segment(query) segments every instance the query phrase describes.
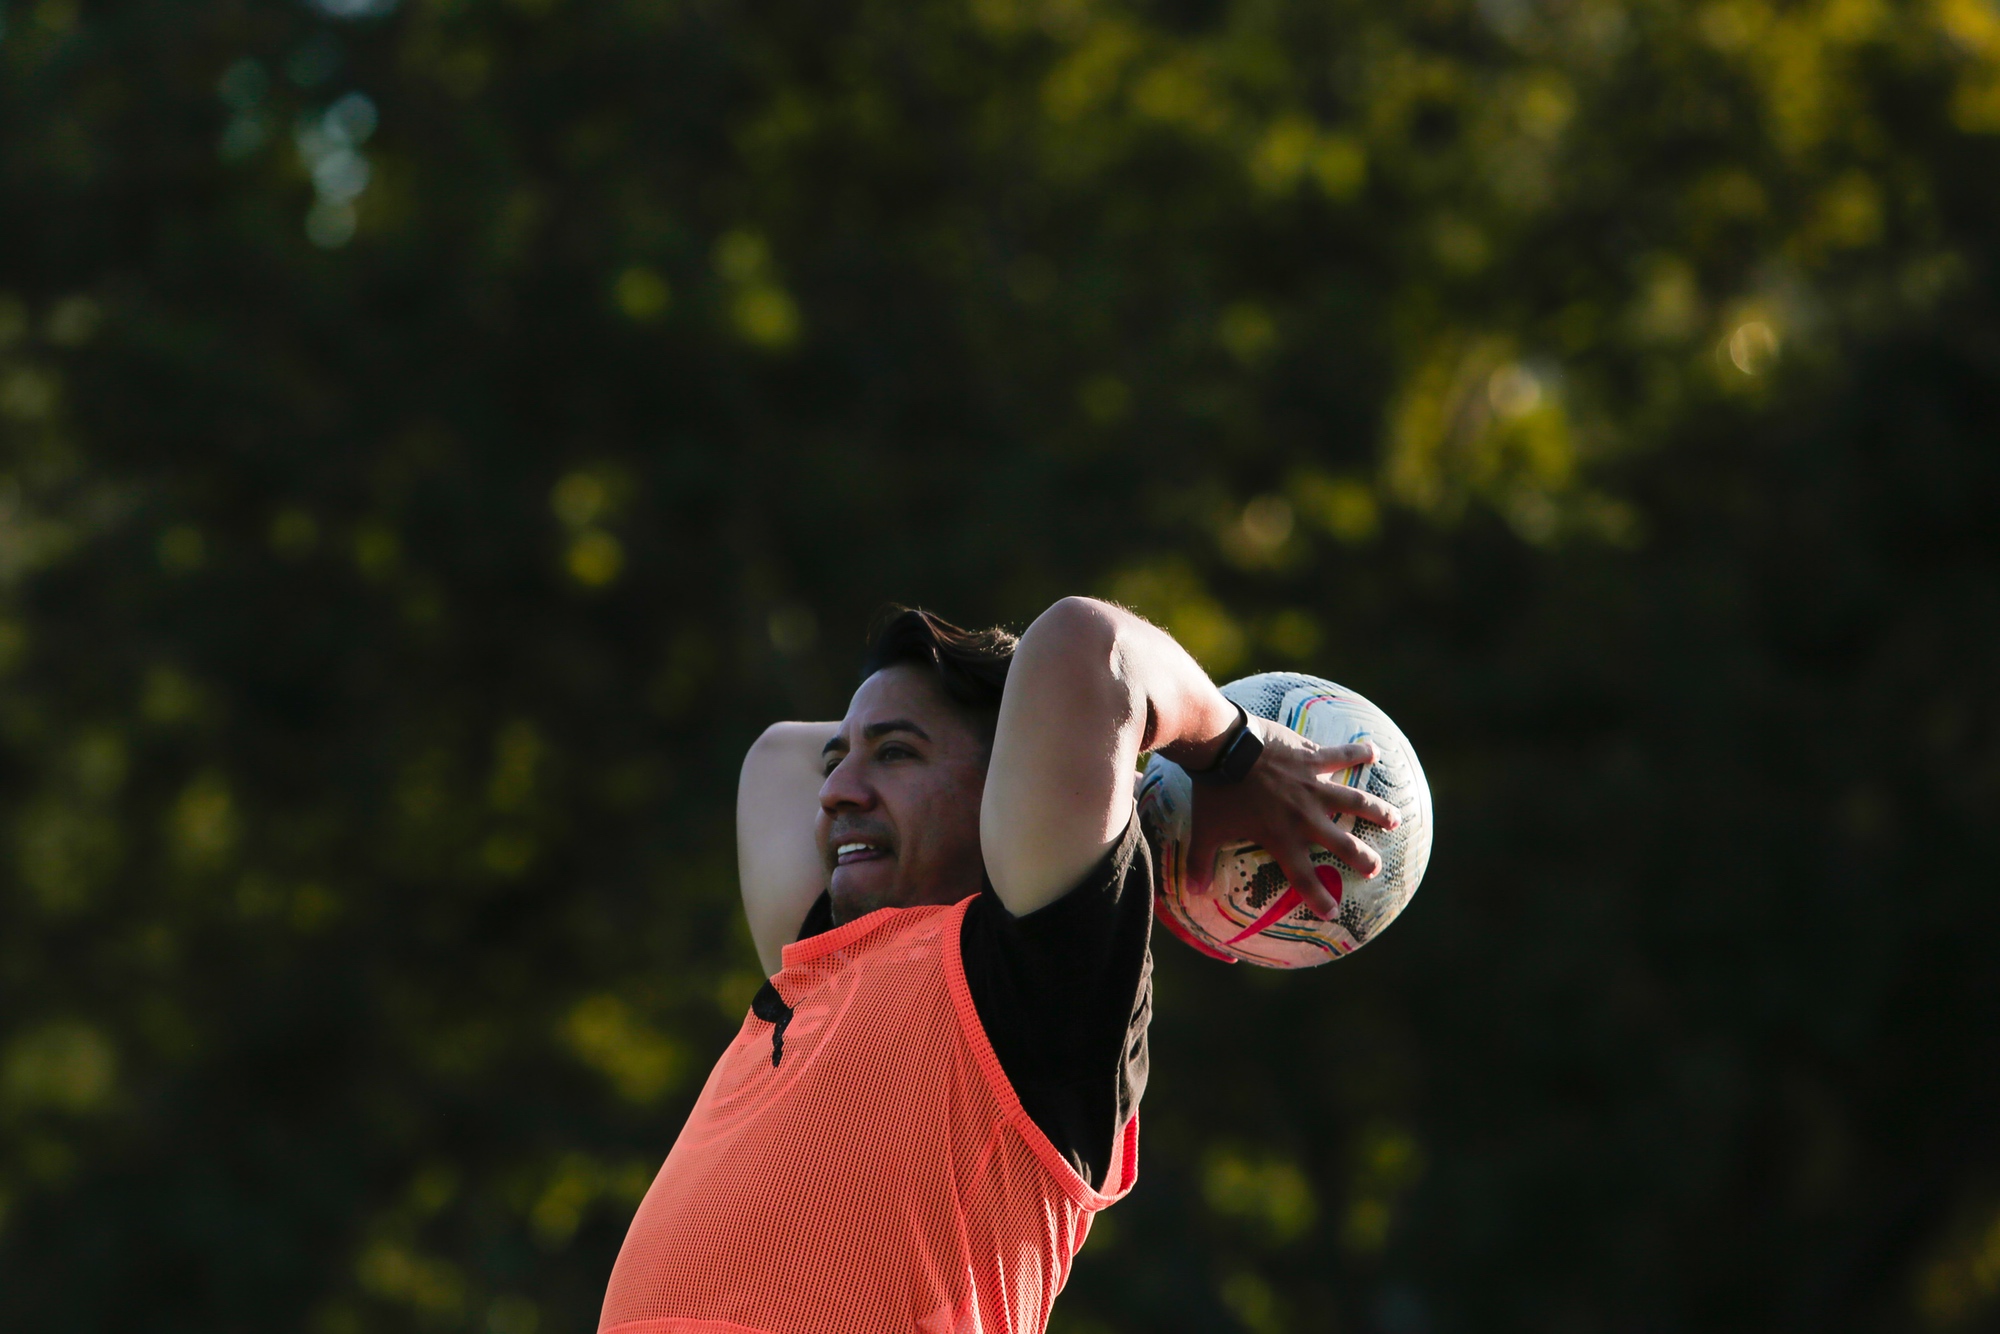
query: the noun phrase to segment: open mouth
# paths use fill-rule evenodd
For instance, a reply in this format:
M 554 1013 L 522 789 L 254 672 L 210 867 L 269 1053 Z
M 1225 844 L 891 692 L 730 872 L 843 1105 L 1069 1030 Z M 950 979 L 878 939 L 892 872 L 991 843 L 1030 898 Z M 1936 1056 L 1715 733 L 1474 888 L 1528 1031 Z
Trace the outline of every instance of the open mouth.
M 849 841 L 837 845 L 835 851 L 835 865 L 842 866 L 882 859 L 889 855 L 887 849 L 878 844 L 862 841 Z

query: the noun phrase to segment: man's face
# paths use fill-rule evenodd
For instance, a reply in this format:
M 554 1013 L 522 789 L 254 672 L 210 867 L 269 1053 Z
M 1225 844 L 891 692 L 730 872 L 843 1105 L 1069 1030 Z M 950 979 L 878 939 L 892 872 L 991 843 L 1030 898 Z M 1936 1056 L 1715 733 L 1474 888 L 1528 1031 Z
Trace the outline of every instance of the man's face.
M 953 903 L 980 890 L 984 878 L 978 826 L 989 747 L 966 715 L 945 695 L 932 674 L 918 666 L 898 664 L 871 675 L 856 692 L 837 735 L 826 747 L 816 838 L 826 868 L 835 922 L 847 922 L 877 908 Z

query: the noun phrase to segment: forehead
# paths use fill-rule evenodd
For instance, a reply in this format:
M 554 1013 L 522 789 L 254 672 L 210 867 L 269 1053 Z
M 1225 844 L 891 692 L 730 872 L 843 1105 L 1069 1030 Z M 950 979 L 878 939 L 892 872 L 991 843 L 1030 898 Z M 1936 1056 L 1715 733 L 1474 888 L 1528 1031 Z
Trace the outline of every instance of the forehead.
M 904 720 L 916 723 L 938 740 L 947 732 L 972 736 L 972 730 L 961 709 L 946 695 L 932 673 L 912 664 L 899 664 L 879 670 L 865 680 L 852 697 L 842 727 L 843 735 L 884 721 Z

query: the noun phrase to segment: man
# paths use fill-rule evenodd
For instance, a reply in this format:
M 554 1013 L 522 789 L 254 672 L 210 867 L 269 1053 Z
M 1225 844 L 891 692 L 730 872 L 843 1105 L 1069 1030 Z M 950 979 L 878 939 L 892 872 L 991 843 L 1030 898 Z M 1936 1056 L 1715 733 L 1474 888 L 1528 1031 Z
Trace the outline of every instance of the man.
M 1041 1331 L 1094 1214 L 1129 1191 L 1137 1170 L 1137 1106 L 1147 1078 L 1152 870 L 1132 801 L 1138 756 L 1157 749 L 1203 779 L 1191 865 L 1207 866 L 1219 841 L 1249 837 L 1271 851 L 1313 910 L 1330 917 L 1336 905 L 1313 874 L 1308 845 L 1318 843 L 1370 876 L 1380 869 L 1375 852 L 1334 825 L 1335 811 L 1394 826 L 1388 804 L 1326 776 L 1373 758 L 1372 746 L 1323 747 L 1232 706 L 1169 635 L 1116 606 L 1074 597 L 1055 604 L 1021 636 L 960 630 L 924 612 L 904 610 L 875 635 L 847 715 L 839 724 L 777 723 L 751 748 L 741 775 L 737 816 L 741 885 L 752 934 L 770 979 L 715 1069 L 634 1221 L 609 1282 L 601 1334 L 756 1334 Z

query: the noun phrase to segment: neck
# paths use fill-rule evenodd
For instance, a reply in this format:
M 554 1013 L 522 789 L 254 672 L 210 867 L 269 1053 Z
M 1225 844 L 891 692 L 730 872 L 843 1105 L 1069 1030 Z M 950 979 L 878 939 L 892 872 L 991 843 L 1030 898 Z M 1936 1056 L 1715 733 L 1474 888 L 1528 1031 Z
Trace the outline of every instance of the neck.
M 906 908 L 922 906 L 948 906 L 980 890 L 979 885 L 969 887 L 941 886 L 901 893 L 894 892 L 877 894 L 845 895 L 829 893 L 833 924 L 839 926 L 882 908 Z

